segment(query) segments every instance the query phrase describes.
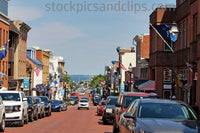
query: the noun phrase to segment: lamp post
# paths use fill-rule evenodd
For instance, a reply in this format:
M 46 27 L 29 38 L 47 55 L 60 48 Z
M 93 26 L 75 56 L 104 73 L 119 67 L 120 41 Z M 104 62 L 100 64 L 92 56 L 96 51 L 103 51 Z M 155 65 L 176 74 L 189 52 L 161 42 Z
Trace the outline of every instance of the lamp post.
M 129 69 L 128 73 L 129 71 L 129 76 L 130 76 L 129 80 L 128 84 L 129 82 L 129 92 L 131 92 L 131 78 L 132 68 L 132 64 L 130 62 L 129 66 L 128 70 Z
M 29 94 L 31 97 L 31 76 L 32 68 L 31 63 L 28 68 L 29 76 Z
M 176 99 L 175 92 L 175 42 L 172 41 L 172 45 L 173 53 L 172 51 L 173 55 L 172 59 L 173 58 L 172 64 L 173 63 L 172 78 L 172 92 L 171 99 Z M 178 33 L 179 32 L 175 22 L 174 21 L 171 27 L 171 31 L 175 34 L 177 35 Z

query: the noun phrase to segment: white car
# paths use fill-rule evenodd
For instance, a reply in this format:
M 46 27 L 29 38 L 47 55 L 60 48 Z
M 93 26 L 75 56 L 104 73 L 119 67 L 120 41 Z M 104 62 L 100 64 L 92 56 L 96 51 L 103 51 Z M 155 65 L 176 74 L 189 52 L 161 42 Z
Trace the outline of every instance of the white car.
M 4 105 L 5 105 L 5 112 L 6 110 L 5 117 L 6 118 L 5 121 L 8 122 L 19 122 L 19 125 L 22 126 L 23 126 L 25 122 L 27 125 L 28 121 L 28 106 L 27 99 L 24 94 L 24 92 L 20 91 L 1 91 L 0 94 L 1 98 L 2 97 Z
M 5 106 L 4 106 L 2 98 L 0 96 L 0 132 L 4 132 L 5 128 Z
M 87 108 L 89 111 L 89 101 L 85 99 L 81 99 L 78 104 L 78 110 L 81 108 Z
M 78 94 L 81 95 L 85 95 L 85 93 L 86 92 L 82 91 Z

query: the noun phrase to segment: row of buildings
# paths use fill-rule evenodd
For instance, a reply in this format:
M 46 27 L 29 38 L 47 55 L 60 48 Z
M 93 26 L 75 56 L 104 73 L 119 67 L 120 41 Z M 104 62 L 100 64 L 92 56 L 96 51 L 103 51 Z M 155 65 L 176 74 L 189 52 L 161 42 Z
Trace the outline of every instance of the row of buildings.
M 55 56 L 54 52 L 50 50 L 44 50 L 37 47 L 33 47 L 27 48 L 27 44 L 28 32 L 32 29 L 29 25 L 22 21 L 18 20 L 10 20 L 8 17 L 8 0 L 0 0 L 0 47 L 3 47 L 7 42 L 7 53 L 6 57 L 0 60 L 0 84 L 1 88 L 5 88 L 8 90 L 20 90 L 24 91 L 28 95 L 34 95 L 32 96 L 41 95 L 47 95 L 53 98 L 57 99 L 61 99 L 63 92 L 62 93 L 63 87 L 63 74 L 65 74 L 64 68 L 65 62 L 63 57 L 59 57 Z
M 117 48 L 119 60 L 113 61 L 111 66 L 106 66 L 105 70 L 107 75 L 106 80 L 107 89 L 111 92 L 130 91 L 138 91 L 153 92 L 157 93 L 160 98 L 170 99 L 174 92 L 177 100 L 181 100 L 189 104 L 193 107 L 198 110 L 200 106 L 200 84 L 200 64 L 200 25 L 199 21 L 200 15 L 200 0 L 176 0 L 176 7 L 160 8 L 155 9 L 149 17 L 149 22 L 153 25 L 157 25 L 166 24 L 172 26 L 175 21 L 178 29 L 178 40 L 174 43 L 167 41 L 175 51 L 174 54 L 150 25 L 149 28 L 149 33 L 145 34 L 137 35 L 133 37 L 133 44 L 135 48 L 127 49 Z M 175 84 L 173 87 L 173 79 L 175 79 Z M 173 78 L 173 69 L 175 73 Z M 180 78 L 177 77 L 177 74 L 180 75 Z

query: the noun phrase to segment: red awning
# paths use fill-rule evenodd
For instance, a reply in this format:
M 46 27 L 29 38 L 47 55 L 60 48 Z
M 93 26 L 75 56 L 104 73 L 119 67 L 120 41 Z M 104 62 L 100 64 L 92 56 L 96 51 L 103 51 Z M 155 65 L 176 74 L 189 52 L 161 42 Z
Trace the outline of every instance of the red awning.
M 155 81 L 150 80 L 138 86 L 139 91 L 140 90 L 151 91 L 155 91 Z

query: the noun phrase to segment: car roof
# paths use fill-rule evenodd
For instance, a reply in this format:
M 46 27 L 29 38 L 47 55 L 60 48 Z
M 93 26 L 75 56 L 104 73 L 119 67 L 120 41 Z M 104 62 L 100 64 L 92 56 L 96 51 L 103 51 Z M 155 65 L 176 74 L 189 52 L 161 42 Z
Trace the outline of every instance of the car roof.
M 177 104 L 185 104 L 186 105 L 184 102 L 175 100 L 161 99 L 137 99 L 141 102 L 139 103 L 164 103 Z
M 120 96 L 121 95 L 134 96 L 159 96 L 155 93 L 151 93 L 137 92 L 121 92 Z

